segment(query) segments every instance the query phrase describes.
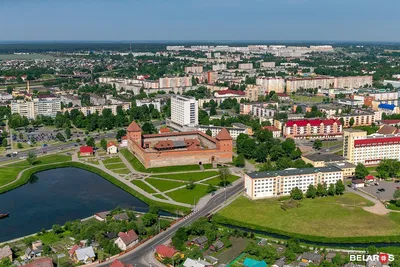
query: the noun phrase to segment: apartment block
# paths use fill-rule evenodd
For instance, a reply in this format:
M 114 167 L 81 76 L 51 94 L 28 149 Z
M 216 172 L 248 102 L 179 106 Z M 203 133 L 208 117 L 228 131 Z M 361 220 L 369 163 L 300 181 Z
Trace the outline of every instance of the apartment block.
M 11 114 L 17 113 L 30 119 L 35 119 L 38 115 L 46 116 L 55 117 L 57 113 L 61 111 L 61 100 L 58 98 L 48 97 L 50 98 L 46 98 L 34 99 L 30 101 L 19 100 L 11 102 Z
M 334 86 L 336 88 L 359 88 L 367 86 L 371 86 L 373 82 L 373 77 L 371 76 L 348 76 L 346 77 L 335 77 L 335 81 Z
M 171 115 L 170 126 L 175 129 L 179 130 L 183 130 L 185 126 L 188 127 L 197 127 L 198 123 L 198 103 L 195 98 L 186 96 L 175 95 L 171 97 Z
M 349 114 L 333 115 L 329 117 L 336 120 L 340 120 L 343 119 L 343 127 L 346 128 L 350 127 L 350 120 L 353 119 L 355 123 L 351 126 L 368 126 L 373 124 L 377 120 L 379 120 L 379 112 L 358 111 L 351 114 Z
M 365 131 L 354 129 L 344 129 L 343 156 L 352 163 L 355 164 L 361 163 L 365 165 L 375 165 L 379 164 L 381 160 L 386 159 L 395 159 L 400 160 L 400 134 L 390 135 L 383 135 L 379 134 L 367 135 L 367 132 Z
M 185 67 L 185 73 L 189 74 L 190 73 L 196 74 L 204 72 L 203 71 L 203 66 L 199 65 L 193 65 L 195 66 L 191 66 Z
M 227 65 L 222 63 L 220 64 L 216 64 L 212 66 L 212 70 L 215 71 L 220 71 L 225 70 L 227 69 Z
M 253 69 L 253 63 L 240 63 L 238 66 L 239 69 L 244 70 L 249 70 Z
M 275 64 L 276 66 L 275 62 L 261 62 L 260 65 L 261 68 L 275 68 Z
M 256 85 L 260 85 L 264 92 L 269 92 L 274 91 L 277 93 L 284 93 L 285 89 L 285 80 L 281 77 L 265 77 L 261 76 L 263 77 L 257 77 L 256 81 Z
M 117 107 L 120 105 L 125 112 L 131 108 L 131 104 L 130 102 L 126 102 L 122 104 L 108 105 L 104 105 L 94 106 L 82 107 L 76 108 L 78 107 L 65 108 L 61 111 L 63 112 L 67 111 L 70 112 L 74 109 L 78 109 L 80 111 L 86 116 L 98 112 L 100 115 L 104 109 L 110 109 L 113 115 L 117 115 Z
M 192 86 L 192 78 L 190 77 L 162 77 L 164 78 L 159 78 L 159 87 L 157 88 L 164 88 L 179 87 L 183 87 Z
M 297 139 L 308 138 L 313 139 L 324 138 L 341 137 L 343 134 L 343 130 L 341 122 L 339 120 L 329 119 L 305 119 L 301 120 L 288 120 L 283 128 L 283 136 L 287 138 L 292 138 Z
M 239 123 L 235 123 L 231 125 L 234 127 L 227 127 L 215 126 L 211 125 L 209 126 L 203 125 L 199 125 L 197 129 L 202 132 L 205 133 L 209 130 L 211 131 L 212 135 L 214 138 L 218 135 L 221 130 L 225 128 L 229 133 L 233 140 L 236 140 L 237 138 L 240 134 L 244 134 L 252 136 L 253 135 L 252 128 L 249 126 Z
M 244 178 L 245 192 L 246 196 L 253 200 L 260 199 L 290 195 L 291 190 L 297 187 L 305 193 L 310 184 L 316 186 L 319 184 L 324 184 L 328 185 L 333 184 L 340 180 L 343 181 L 343 172 L 341 169 L 334 166 L 330 166 L 326 167 L 297 169 L 288 169 L 280 171 L 262 172 L 245 173 Z
M 213 84 L 218 80 L 219 76 L 218 77 L 218 72 L 214 71 L 208 71 L 203 74 L 203 80 L 205 79 L 207 80 L 207 84 Z

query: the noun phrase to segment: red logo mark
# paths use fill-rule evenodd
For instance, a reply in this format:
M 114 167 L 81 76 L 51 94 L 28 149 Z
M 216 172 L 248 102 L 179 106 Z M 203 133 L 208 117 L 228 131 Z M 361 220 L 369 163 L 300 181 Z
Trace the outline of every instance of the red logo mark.
M 383 264 L 388 262 L 389 258 L 388 254 L 379 254 L 379 261 Z

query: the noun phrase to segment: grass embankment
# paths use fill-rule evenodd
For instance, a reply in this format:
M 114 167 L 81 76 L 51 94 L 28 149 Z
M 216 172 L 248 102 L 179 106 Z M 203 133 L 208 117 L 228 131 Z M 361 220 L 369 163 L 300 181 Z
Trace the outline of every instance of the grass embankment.
M 156 191 L 141 180 L 134 180 L 130 182 L 132 182 L 132 183 L 148 193 L 153 194 L 151 193 L 156 193 Z
M 29 181 L 30 177 L 35 173 L 46 170 L 60 168 L 70 167 L 74 167 L 86 170 L 94 173 L 99 175 L 105 179 L 129 193 L 149 205 L 156 205 L 161 209 L 173 213 L 177 211 L 181 211 L 185 213 L 185 214 L 190 212 L 189 208 L 173 205 L 167 203 L 159 202 L 152 200 L 142 195 L 133 189 L 112 176 L 97 168 L 92 166 L 87 165 L 83 163 L 75 162 L 64 162 L 62 163 L 56 163 L 49 165 L 43 165 L 27 169 L 22 174 L 20 179 L 14 183 L 6 187 L 0 189 L 0 194 L 20 186 L 21 186 Z
M 213 178 L 203 182 L 201 183 L 207 184 L 211 184 L 217 186 L 219 186 L 221 183 L 221 179 L 218 177 L 214 178 Z M 231 174 L 231 175 L 228 176 L 227 181 L 230 183 L 232 183 L 237 180 L 241 178 L 242 177 L 236 176 Z
M 299 202 L 301 206 L 285 210 L 281 209 L 281 202 L 276 199 L 270 199 L 253 201 L 243 197 L 236 200 L 227 207 L 222 210 L 213 218 L 216 222 L 234 225 L 260 231 L 288 236 L 310 241 L 321 242 L 346 243 L 393 242 L 400 242 L 400 214 L 378 215 L 367 212 L 361 207 L 374 205 L 372 203 L 357 195 L 349 192 L 342 196 L 329 197 L 313 199 L 305 199 Z
M 309 96 L 297 95 L 293 95 L 289 97 L 296 102 L 307 103 L 311 103 L 309 102 L 315 103 L 319 103 L 323 102 L 324 97 L 322 96 Z
M 122 163 L 122 161 L 119 157 L 115 157 L 113 158 L 109 158 L 102 161 L 104 165 L 106 165 L 112 163 Z
M 177 166 L 173 166 L 154 168 L 150 168 L 146 169 L 143 165 L 129 150 L 125 149 L 121 149 L 120 152 L 130 163 L 135 170 L 140 172 L 151 173 L 157 173 L 176 172 L 193 171 L 200 170 L 200 166 L 198 165 L 189 165 Z M 203 165 L 204 169 L 211 169 L 213 165 L 209 164 L 205 164 Z
M 181 186 L 185 186 L 185 183 L 166 180 L 156 179 L 147 178 L 146 181 L 157 189 L 162 192 L 176 188 Z
M 218 175 L 218 172 L 216 171 L 205 171 L 203 172 L 191 172 L 187 173 L 171 174 L 159 175 L 155 175 L 152 177 L 160 178 L 176 180 L 187 181 L 198 181 L 214 176 Z
M 197 184 L 194 189 L 190 190 L 186 188 L 179 189 L 165 194 L 169 196 L 169 197 L 178 202 L 190 204 L 196 203 L 204 196 L 208 194 L 207 191 L 207 186 Z

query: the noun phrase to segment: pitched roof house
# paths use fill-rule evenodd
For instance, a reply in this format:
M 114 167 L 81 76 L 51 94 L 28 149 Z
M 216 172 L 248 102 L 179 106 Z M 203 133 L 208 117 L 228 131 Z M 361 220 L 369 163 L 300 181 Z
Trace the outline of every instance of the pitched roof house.
M 135 232 L 134 230 L 130 230 L 127 232 L 120 232 L 118 233 L 118 237 L 116 241 L 114 243 L 123 251 L 127 250 L 127 249 L 132 247 L 136 244 L 137 244 L 139 240 L 138 236 Z
M 85 247 L 76 249 L 72 257 L 76 263 L 84 262 L 83 263 L 93 262 L 95 258 L 95 254 L 93 249 L 90 245 L 89 247 Z
M 165 258 L 172 258 L 179 253 L 179 252 L 172 247 L 167 246 L 163 245 L 158 245 L 156 248 L 156 253 L 159 258 L 163 260 Z

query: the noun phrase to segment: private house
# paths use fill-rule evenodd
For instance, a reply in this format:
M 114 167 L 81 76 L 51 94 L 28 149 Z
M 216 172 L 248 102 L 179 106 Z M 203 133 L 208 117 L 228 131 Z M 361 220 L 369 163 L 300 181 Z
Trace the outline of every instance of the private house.
M 93 147 L 89 146 L 83 146 L 81 147 L 80 148 L 80 156 L 82 157 L 86 157 L 94 155 L 94 151 Z
M 200 259 L 196 260 L 195 260 L 188 258 L 187 258 L 183 264 L 184 267 L 212 267 L 212 264 Z
M 50 258 L 38 258 L 29 263 L 30 264 L 22 265 L 25 267 L 54 267 L 53 260 Z
M 115 259 L 110 265 L 110 267 L 131 267 L 134 265 L 130 264 L 124 264 L 120 261 L 117 259 Z
M 267 267 L 267 263 L 264 261 L 260 261 L 246 257 L 243 263 L 243 265 L 246 267 Z
M 128 147 L 128 137 L 126 136 L 122 136 L 121 138 L 121 142 L 119 146 L 120 146 L 120 148 Z
M 13 260 L 11 248 L 7 245 L 1 248 L 0 249 L 0 260 L 2 260 L 6 258 L 9 258 L 11 262 Z
M 308 252 L 304 252 L 301 256 L 301 261 L 305 263 L 312 263 L 316 265 L 319 265 L 321 263 L 322 259 L 322 255 L 317 253 Z
M 155 248 L 156 250 L 156 257 L 161 261 L 162 261 L 166 258 L 172 258 L 178 255 L 180 255 L 179 251 L 176 250 L 172 247 L 167 246 L 163 245 L 159 245 Z
M 110 141 L 109 143 L 108 141 L 107 148 L 107 154 L 114 154 L 118 153 L 118 148 L 116 144 L 114 142 Z
M 287 258 L 283 257 L 279 259 L 271 266 L 274 267 L 281 267 L 285 266 L 285 261 L 286 259 Z
M 114 215 L 113 218 L 114 220 L 119 221 L 128 221 L 129 219 L 128 215 L 125 213 L 119 213 L 121 214 Z
M 118 237 L 114 243 L 123 251 L 124 251 L 132 247 L 136 244 L 137 244 L 139 240 L 138 236 L 135 232 L 134 230 L 130 230 L 127 232 L 120 232 L 118 233 Z
M 105 212 L 100 212 L 95 214 L 94 217 L 96 219 L 100 221 L 105 221 L 107 216 L 111 213 L 107 211 L 103 211 Z
M 208 238 L 206 236 L 202 236 L 200 237 L 196 237 L 191 240 L 191 244 L 194 245 L 196 245 L 200 247 L 204 247 L 208 241 Z
M 72 257 L 73 260 L 77 263 L 89 263 L 94 261 L 95 259 L 95 253 L 92 247 L 90 245 L 89 247 L 85 247 L 76 249 L 73 254 Z
M 210 246 L 210 250 L 216 252 L 220 250 L 224 247 L 224 243 L 222 241 L 218 240 L 216 241 Z
M 365 184 L 364 180 L 360 179 L 355 179 L 353 180 L 352 181 L 351 186 L 353 189 L 362 188 L 366 185 Z
M 25 257 L 26 259 L 30 259 L 38 257 L 41 257 L 43 249 L 43 245 L 41 241 L 36 241 L 32 243 L 31 247 L 28 247 L 25 251 Z
M 68 252 L 69 256 L 72 258 L 72 257 L 74 254 L 76 250 L 80 248 L 79 246 L 75 244 Z

